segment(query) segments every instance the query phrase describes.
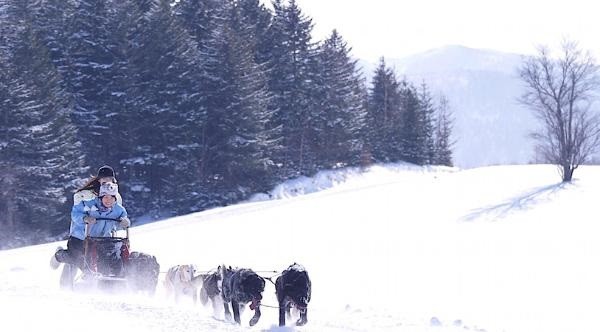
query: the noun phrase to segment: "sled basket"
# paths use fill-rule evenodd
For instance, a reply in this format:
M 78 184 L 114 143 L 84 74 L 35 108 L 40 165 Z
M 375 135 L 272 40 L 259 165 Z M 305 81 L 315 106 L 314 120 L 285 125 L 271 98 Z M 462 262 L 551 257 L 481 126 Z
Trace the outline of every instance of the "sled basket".
M 85 251 L 84 260 L 86 269 L 96 275 L 100 275 L 104 277 L 115 277 L 120 278 L 124 276 L 125 272 L 125 268 L 129 255 L 129 239 L 118 237 L 88 237 L 85 242 Z

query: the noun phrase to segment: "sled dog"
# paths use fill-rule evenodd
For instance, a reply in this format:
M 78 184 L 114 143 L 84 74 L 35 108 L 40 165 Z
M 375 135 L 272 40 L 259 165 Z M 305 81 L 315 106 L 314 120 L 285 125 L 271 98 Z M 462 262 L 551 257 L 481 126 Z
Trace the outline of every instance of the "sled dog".
M 277 278 L 275 283 L 276 293 L 279 305 L 279 326 L 285 326 L 286 318 L 291 318 L 291 309 L 293 308 L 298 311 L 300 316 L 296 323 L 297 327 L 307 324 L 307 307 L 311 297 L 311 282 L 307 273 L 303 266 L 294 263 L 281 273 L 281 275 Z
M 196 271 L 194 265 L 177 265 L 170 268 L 166 274 L 164 283 L 168 298 L 172 296 L 177 304 L 182 296 L 190 296 L 193 300 L 194 304 L 196 304 L 197 298 L 197 288 L 198 284 L 201 280 L 194 275 Z
M 235 322 L 241 325 L 240 312 L 246 304 L 250 303 L 250 309 L 256 312 L 249 322 L 249 326 L 254 326 L 261 317 L 260 304 L 265 285 L 265 280 L 250 269 L 236 269 L 221 267 L 222 293 L 222 298 L 224 303 L 225 317 L 231 319 L 231 314 L 228 307 L 230 302 Z
M 126 272 L 130 287 L 134 291 L 144 292 L 151 296 L 154 295 L 158 281 L 158 278 L 160 270 L 160 266 L 155 256 L 139 252 L 133 252 L 129 254 Z

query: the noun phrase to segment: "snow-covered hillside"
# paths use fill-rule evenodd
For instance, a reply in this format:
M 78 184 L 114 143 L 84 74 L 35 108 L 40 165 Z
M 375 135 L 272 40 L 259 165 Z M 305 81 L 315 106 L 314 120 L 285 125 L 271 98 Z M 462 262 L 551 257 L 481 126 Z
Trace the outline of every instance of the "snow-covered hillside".
M 454 151 L 455 165 L 464 168 L 501 164 L 523 164 L 535 160 L 533 143 L 528 136 L 535 128 L 536 124 L 531 112 L 518 103 L 517 99 L 522 93 L 523 86 L 517 75 L 517 69 L 522 60 L 520 55 L 456 46 L 448 46 L 400 59 L 386 58 L 386 65 L 394 69 L 400 78 L 405 77 L 418 86 L 423 80 L 436 93 L 442 92 L 448 99 L 455 119 L 454 138 L 457 142 Z M 370 78 L 377 65 L 361 62 L 364 74 Z
M 62 331 L 81 328 L 92 331 L 294 331 L 598 331 L 597 310 L 600 297 L 600 249 L 597 201 L 600 196 L 600 167 L 591 166 L 578 169 L 573 184 L 561 184 L 555 168 L 547 165 L 499 166 L 464 170 L 396 165 L 386 167 L 376 166 L 365 172 L 347 170 L 280 186 L 270 194 L 284 199 L 250 202 L 131 228 L 132 250 L 156 254 L 163 271 L 176 264 L 195 263 L 200 270 L 209 270 L 222 263 L 264 271 L 283 269 L 295 261 L 306 267 L 313 281 L 313 294 L 306 327 L 277 328 L 277 309 L 263 307 L 263 316 L 255 328 L 247 325 L 251 312 L 246 310 L 241 328 L 212 315 L 212 310 L 185 303 L 177 306 L 167 299 L 161 284 L 154 298 L 129 295 L 74 294 L 58 290 L 58 271 L 50 270 L 47 262 L 59 242 L 0 252 L 0 328 L 4 331 Z M 274 287 L 267 283 L 263 305 L 275 305 Z

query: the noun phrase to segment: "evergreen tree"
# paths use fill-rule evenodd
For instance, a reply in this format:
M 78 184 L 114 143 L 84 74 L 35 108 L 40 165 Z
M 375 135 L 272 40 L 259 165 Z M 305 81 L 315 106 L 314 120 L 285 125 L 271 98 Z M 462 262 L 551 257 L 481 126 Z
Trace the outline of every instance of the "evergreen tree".
M 369 91 L 368 98 L 367 133 L 368 150 L 371 157 L 374 161 L 381 162 L 391 162 L 400 160 L 400 136 L 401 129 L 399 84 L 396 79 L 394 72 L 386 66 L 384 58 L 381 58 L 372 80 L 372 86 Z
M 5 173 L 0 181 L 0 210 L 0 222 L 3 226 L 2 236 L 10 236 L 1 240 L 4 246 L 14 241 L 23 244 L 29 240 L 40 241 L 68 231 L 70 202 L 68 198 L 75 185 L 73 178 L 82 173 L 80 147 L 75 140 L 76 130 L 70 121 L 70 105 L 66 102 L 65 93 L 58 81 L 59 75 L 50 60 L 49 52 L 38 37 L 33 27 L 32 3 L 25 1 L 13 1 L 4 8 L 0 25 L 0 46 L 0 127 L 3 134 L 0 140 L 0 168 Z
M 237 0 L 223 4 L 221 19 L 215 20 L 214 36 L 207 45 L 207 54 L 212 55 L 212 60 L 207 67 L 208 75 L 212 80 L 206 85 L 210 87 L 207 97 L 208 120 L 206 126 L 205 142 L 206 146 L 202 162 L 206 164 L 207 180 L 212 190 L 226 197 L 225 202 L 236 200 L 255 190 L 263 190 L 270 182 L 265 180 L 271 173 L 274 166 L 272 156 L 278 147 L 277 130 L 267 128 L 273 114 L 268 107 L 272 97 L 268 90 L 264 64 L 256 64 L 255 59 L 255 25 L 242 16 L 242 8 Z
M 128 1 L 116 1 L 111 3 L 112 8 L 107 19 L 107 25 L 111 30 L 105 42 L 105 46 L 112 56 L 112 64 L 104 70 L 111 83 L 104 87 L 107 97 L 104 101 L 104 106 L 107 112 L 104 119 L 106 127 L 103 131 L 105 139 L 103 143 L 107 149 L 107 159 L 97 161 L 103 164 L 109 164 L 114 166 L 120 181 L 120 190 L 131 212 L 135 212 L 129 205 L 128 194 L 132 187 L 128 181 L 129 165 L 126 161 L 133 155 L 135 140 L 135 129 L 138 123 L 135 115 L 143 105 L 135 105 L 137 90 L 134 67 L 130 62 L 133 55 L 132 46 L 136 29 L 136 24 L 139 13 L 134 2 Z
M 69 69 L 67 56 L 68 36 L 71 28 L 69 25 L 75 12 L 76 4 L 75 2 L 60 0 L 47 0 L 37 3 L 31 14 L 36 16 L 33 22 L 34 30 L 36 30 L 41 41 L 47 47 L 52 62 L 62 76 L 60 82 L 63 87 L 66 87 L 64 78 L 67 74 Z
M 212 0 L 206 1 L 182 0 L 174 8 L 174 12 L 180 22 L 190 36 L 195 42 L 196 51 L 199 57 L 198 63 L 198 108 L 196 114 L 200 115 L 197 121 L 194 139 L 195 144 L 198 144 L 197 152 L 194 157 L 196 161 L 195 180 L 198 188 L 202 188 L 203 193 L 199 193 L 194 208 L 198 210 L 221 204 L 222 194 L 214 192 L 222 179 L 219 167 L 213 159 L 218 150 L 210 147 L 217 146 L 215 142 L 221 138 L 217 135 L 221 112 L 217 108 L 219 102 L 218 91 L 221 80 L 219 73 L 223 65 L 219 58 L 220 52 L 218 45 L 222 36 L 216 32 L 226 18 L 227 13 L 226 9 L 230 5 L 230 1 Z
M 401 160 L 419 165 L 423 165 L 426 160 L 426 135 L 422 125 L 424 124 L 421 104 L 416 89 L 406 81 L 402 81 L 400 87 L 401 108 L 400 147 Z
M 265 7 L 261 0 L 237 0 L 237 6 L 239 7 L 241 14 L 241 18 L 246 25 L 250 26 L 250 30 L 252 31 L 252 44 L 251 46 L 255 54 L 255 62 L 258 64 L 263 64 L 268 62 L 269 60 L 271 41 L 269 35 L 269 30 L 273 20 L 273 15 L 270 10 Z
M 434 141 L 435 139 L 434 126 L 435 106 L 430 92 L 424 81 L 422 83 L 418 92 L 420 121 L 420 129 L 423 142 L 423 157 L 422 164 L 433 164 L 435 157 L 435 145 Z
M 111 3 L 106 1 L 82 0 L 76 3 L 72 14 L 67 18 L 66 54 L 63 74 L 67 90 L 72 95 L 74 111 L 73 118 L 79 129 L 79 137 L 83 147 L 87 162 L 91 165 L 113 164 L 119 161 L 111 154 L 119 144 L 116 139 L 117 133 L 112 132 L 110 127 L 115 110 L 110 109 L 106 103 L 112 99 L 110 88 L 113 84 L 112 78 L 115 59 L 108 41 L 110 36 L 109 13 L 111 9 Z
M 199 50 L 202 50 L 212 35 L 212 30 L 214 27 L 213 21 L 217 19 L 222 6 L 224 2 L 228 2 L 232 0 L 181 0 L 175 4 L 173 11 L 174 13 L 188 33 L 194 40 L 198 46 Z
M 11 95 L 11 84 L 16 83 L 15 74 L 10 64 L 12 43 L 16 40 L 8 37 L 15 33 L 12 23 L 8 14 L 8 6 L 5 2 L 0 2 L 0 169 L 5 173 L 0 180 L 0 223 L 1 227 L 4 231 L 0 234 L 0 239 L 1 243 L 8 243 L 16 232 L 19 221 L 17 214 L 18 208 L 17 196 L 13 189 L 18 183 L 18 177 L 20 173 L 17 172 L 18 163 L 10 159 L 10 155 L 15 153 L 11 149 L 13 137 L 22 130 L 21 126 L 13 122 L 15 117 L 12 111 L 16 102 Z M 0 245 L 2 249 L 10 246 Z
M 451 138 L 453 122 L 448 100 L 445 96 L 440 96 L 439 105 L 437 109 L 437 114 L 435 122 L 434 148 L 435 152 L 434 164 L 449 166 L 453 166 L 452 153 L 453 142 Z
M 49 0 L 41 3 L 36 12 L 35 28 L 39 31 L 40 37 L 50 52 L 51 59 L 61 75 L 61 84 L 68 92 L 67 97 L 79 111 L 73 115 L 76 124 L 81 128 L 79 137 L 83 143 L 87 164 L 98 166 L 104 164 L 118 165 L 126 152 L 124 148 L 126 141 L 118 138 L 128 135 L 116 120 L 116 115 L 124 109 L 126 90 L 130 84 L 125 53 L 128 41 L 123 33 L 126 26 L 131 24 L 132 2 L 110 1 L 67 1 Z M 129 9 L 124 12 L 123 7 Z
M 195 203 L 203 190 L 196 179 L 200 165 L 200 149 L 199 138 L 205 115 L 205 110 L 201 104 L 200 65 L 197 45 L 172 13 L 170 0 L 155 0 L 139 3 L 140 7 L 134 8 L 132 14 L 133 28 L 129 29 L 127 38 L 136 42 L 131 43 L 126 53 L 132 86 L 127 92 L 127 105 L 132 108 L 121 113 L 131 139 L 129 144 L 132 148 L 128 159 L 120 161 L 126 169 L 125 177 L 129 182 L 133 207 L 136 212 L 154 215 L 171 215 L 196 209 Z
M 283 177 L 310 173 L 314 171 L 316 155 L 310 149 L 310 143 L 316 139 L 311 131 L 312 122 L 311 115 L 311 107 L 315 104 L 311 99 L 312 88 L 311 80 L 314 76 L 312 72 L 315 54 L 315 45 L 311 42 L 312 20 L 304 15 L 294 0 L 285 5 L 279 0 L 275 0 L 273 4 L 274 8 L 274 17 L 268 33 L 269 43 L 265 43 L 264 48 L 271 51 L 265 55 L 269 66 L 269 89 L 274 95 L 274 104 L 272 108 L 275 112 L 273 127 L 281 127 L 284 140 L 282 153 L 278 159 L 284 166 Z
M 350 58 L 350 49 L 335 29 L 327 40 L 320 46 L 318 55 L 319 74 L 313 82 L 317 85 L 316 90 L 317 101 L 313 113 L 315 120 L 316 138 L 316 150 L 318 154 L 318 163 L 325 168 L 333 168 L 348 165 L 355 165 L 359 163 L 363 144 L 361 136 L 365 125 L 366 110 L 364 105 L 365 91 L 361 77 L 356 67 L 356 61 Z

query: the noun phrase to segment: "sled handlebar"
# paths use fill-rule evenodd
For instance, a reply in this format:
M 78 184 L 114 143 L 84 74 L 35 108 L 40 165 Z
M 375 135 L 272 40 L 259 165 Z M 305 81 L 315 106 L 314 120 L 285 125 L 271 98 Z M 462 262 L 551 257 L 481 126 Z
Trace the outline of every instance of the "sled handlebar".
M 121 221 L 120 219 L 112 218 L 101 217 L 97 218 L 94 219 L 98 220 L 103 220 L 112 221 L 115 223 L 117 223 Z M 87 222 L 85 225 L 85 236 L 86 238 L 90 236 L 90 226 Z M 126 228 L 122 228 L 126 231 L 126 238 L 129 238 L 129 227 L 124 227 Z
M 94 219 L 99 220 L 106 220 L 118 222 L 121 220 L 119 219 L 113 218 L 99 217 Z

